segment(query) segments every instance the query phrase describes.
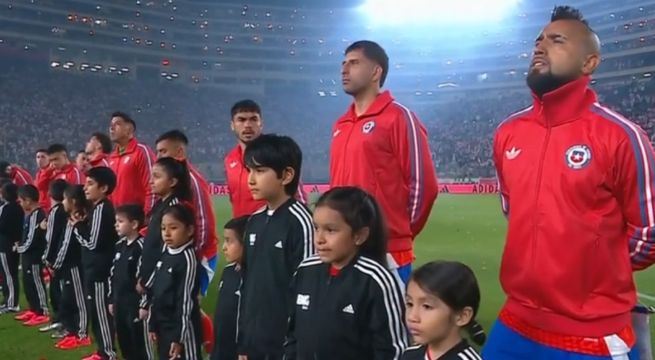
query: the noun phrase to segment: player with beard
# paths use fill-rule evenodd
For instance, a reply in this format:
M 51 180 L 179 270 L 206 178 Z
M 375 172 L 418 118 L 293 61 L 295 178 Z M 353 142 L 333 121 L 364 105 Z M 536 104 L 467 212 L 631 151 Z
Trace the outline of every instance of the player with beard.
M 655 262 L 655 203 L 653 199 L 655 167 L 654 153 L 646 133 L 634 123 L 597 102 L 595 91 L 589 88 L 590 78 L 601 62 L 600 41 L 578 10 L 567 6 L 554 8 L 550 22 L 537 37 L 527 79 L 533 98 L 533 105 L 512 115 L 500 124 L 495 135 L 493 148 L 501 195 L 502 209 L 508 217 L 508 232 L 501 266 L 500 279 L 507 299 L 483 351 L 483 358 L 488 360 L 537 359 L 638 359 L 630 314 L 637 297 L 632 271 L 643 269 Z
M 49 162 L 47 150 L 45 149 L 38 149 L 35 154 L 36 160 L 37 170 L 35 176 L 35 184 L 39 192 L 39 202 L 42 209 L 47 212 L 50 208 L 50 197 L 48 191 L 49 191 L 50 175 L 48 174 L 52 169 Z
M 237 138 L 238 142 L 236 146 L 227 154 L 224 160 L 224 164 L 226 175 L 226 180 L 232 206 L 233 218 L 249 215 L 266 205 L 265 201 L 254 200 L 248 186 L 248 172 L 243 157 L 246 145 L 257 138 L 262 134 L 263 126 L 262 112 L 260 106 L 253 100 L 246 99 L 239 101 L 232 106 L 231 113 L 231 129 Z M 304 203 L 306 198 L 302 187 L 302 183 L 299 181 L 299 187 L 295 198 Z
M 353 98 L 353 103 L 335 124 L 332 130 L 332 141 L 330 151 L 330 186 L 357 186 L 371 194 L 379 203 L 389 228 L 388 259 L 389 267 L 397 272 L 400 278 L 406 283 L 409 278 L 414 257 L 413 241 L 424 227 L 438 194 L 437 178 L 429 147 L 427 131 L 422 123 L 412 111 L 395 100 L 389 91 L 382 91 L 389 68 L 389 59 L 384 49 L 375 42 L 365 40 L 353 43 L 346 49 L 341 72 L 344 91 Z

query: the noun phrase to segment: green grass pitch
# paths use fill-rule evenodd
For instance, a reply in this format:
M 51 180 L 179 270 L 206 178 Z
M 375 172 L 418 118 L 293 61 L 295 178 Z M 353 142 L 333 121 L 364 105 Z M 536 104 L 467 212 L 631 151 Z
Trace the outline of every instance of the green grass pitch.
M 505 220 L 500 211 L 497 196 L 489 195 L 443 195 L 439 198 L 425 229 L 416 241 L 417 265 L 436 259 L 446 259 L 462 261 L 470 266 L 476 273 L 482 292 L 482 303 L 478 320 L 489 330 L 504 300 L 498 279 L 500 259 L 504 243 L 505 227 Z M 54 348 L 54 341 L 44 334 L 39 334 L 37 329 L 25 327 L 6 314 L 0 317 L 0 360 L 62 360 L 77 359 L 94 351 L 94 346 L 79 351 L 62 351 Z M 655 273 L 650 269 L 636 275 L 640 293 L 646 295 L 641 300 L 647 304 L 655 305 Z M 222 226 L 231 214 L 227 198 L 220 198 L 215 201 L 218 229 L 222 232 Z M 212 314 L 216 301 L 216 284 L 220 276 L 219 269 L 212 285 L 209 294 L 202 304 L 207 313 Z M 218 269 L 225 265 L 220 259 Z M 23 305 L 25 298 L 21 295 Z

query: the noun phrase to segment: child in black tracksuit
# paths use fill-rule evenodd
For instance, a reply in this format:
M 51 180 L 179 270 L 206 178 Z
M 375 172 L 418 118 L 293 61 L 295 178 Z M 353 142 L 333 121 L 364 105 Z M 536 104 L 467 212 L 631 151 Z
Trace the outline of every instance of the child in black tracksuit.
M 443 261 L 436 261 L 423 265 L 412 273 L 407 289 L 406 302 L 406 323 L 412 334 L 416 345 L 405 350 L 401 360 L 421 360 L 425 359 L 444 360 L 477 360 L 481 359 L 477 352 L 462 336 L 462 332 L 466 331 L 473 341 L 479 345 L 483 344 L 486 337 L 483 330 L 478 323 L 474 320 L 480 304 L 480 290 L 473 271 L 467 266 L 459 262 Z
M 247 356 L 249 360 L 277 360 L 283 357 L 289 307 L 286 300 L 289 296 L 289 288 L 293 275 L 301 261 L 313 254 L 313 226 L 310 212 L 304 205 L 294 199 L 299 180 L 302 158 L 301 152 L 297 144 L 290 137 L 267 134 L 259 137 L 247 146 L 244 159 L 249 171 L 248 183 L 254 200 L 266 200 L 268 206 L 251 216 L 246 226 L 244 239 L 243 284 L 241 288 L 238 328 L 238 354 Z
M 65 180 L 58 179 L 51 182 L 49 186 L 49 195 L 52 206 L 47 216 L 46 229 L 46 248 L 42 258 L 44 264 L 51 274 L 49 290 L 49 295 L 52 307 L 53 313 L 51 317 L 51 325 L 39 330 L 46 331 L 58 329 L 62 327 L 60 315 L 61 289 L 60 283 L 61 279 L 58 273 L 53 271 L 52 266 L 56 260 L 57 254 L 57 250 L 60 246 L 63 234 L 67 224 L 68 216 L 62 204 L 65 190 L 68 185 Z
M 151 338 L 157 342 L 159 359 L 201 360 L 202 356 L 200 347 L 202 339 L 200 320 L 198 263 L 193 244 L 193 235 L 195 220 L 192 210 L 183 205 L 179 204 L 164 209 L 161 230 L 165 246 L 164 250 L 155 266 L 155 270 L 146 285 L 147 289 L 146 294 L 142 302 L 141 319 L 147 316 L 146 309 L 150 309 L 150 325 Z
M 153 359 L 151 346 L 148 336 L 147 321 L 139 319 L 139 309 L 140 297 L 136 290 L 136 285 L 138 277 L 138 268 L 142 258 L 143 240 L 138 231 L 145 221 L 143 207 L 135 204 L 122 206 L 116 209 L 116 230 L 121 238 L 116 245 L 116 250 L 111 271 L 110 290 L 110 300 L 109 311 L 114 316 L 116 327 L 117 337 L 124 359 L 129 360 L 148 360 Z
M 161 158 L 156 161 L 152 168 L 152 191 L 160 198 L 153 207 L 150 216 L 147 229 L 144 238 L 144 244 L 142 256 L 142 261 L 139 271 L 139 287 L 143 288 L 154 272 L 156 264 L 162 253 L 164 244 L 162 239 L 161 230 L 161 221 L 164 210 L 169 207 L 179 203 L 191 202 L 192 196 L 189 173 L 185 164 L 173 158 Z
M 23 211 L 18 203 L 18 187 L 14 184 L 10 182 L 6 182 L 0 189 L 0 195 L 2 198 L 0 205 L 0 268 L 4 283 L 2 290 L 4 302 L 0 308 L 0 314 L 9 313 L 15 313 L 19 311 L 19 283 L 18 275 L 19 255 L 16 251 L 16 243 L 20 242 L 22 236 L 24 216 Z
M 39 205 L 39 193 L 37 188 L 33 185 L 26 185 L 19 188 L 18 193 L 19 203 L 26 215 L 25 218 L 23 234 L 23 240 L 18 246 L 17 251 L 21 256 L 21 260 L 23 276 L 23 283 L 27 300 L 31 311 L 34 315 L 31 317 L 24 319 L 24 324 L 30 326 L 40 325 L 49 322 L 49 313 L 46 289 L 42 277 L 42 272 L 43 268 L 42 259 L 46 246 L 45 231 L 41 226 L 41 222 L 45 219 L 45 214 Z
M 236 342 L 238 306 L 240 297 L 241 275 L 241 264 L 243 253 L 243 236 L 246 224 L 248 220 L 248 216 L 243 216 L 238 218 L 232 219 L 225 224 L 224 229 L 224 236 L 223 251 L 227 264 L 224 268 L 218 288 L 218 299 L 214 316 L 214 328 L 215 344 L 211 356 L 211 360 L 237 360 L 237 355 Z
M 73 349 L 91 345 L 91 341 L 87 334 L 88 320 L 87 306 L 84 293 L 82 275 L 81 245 L 73 233 L 88 233 L 89 229 L 87 219 L 92 205 L 86 198 L 82 185 L 68 185 L 64 192 L 62 205 L 68 216 L 59 242 L 55 250 L 56 256 L 51 266 L 60 281 L 61 292 L 60 303 L 60 317 L 66 336 L 54 346 L 60 349 Z
M 358 187 L 336 187 L 325 193 L 319 199 L 314 210 L 315 244 L 318 255 L 306 260 L 299 266 L 292 285 L 292 306 L 289 319 L 289 327 L 285 347 L 286 359 L 339 360 L 373 359 L 378 360 L 397 360 L 408 343 L 408 335 L 403 320 L 404 309 L 402 285 L 399 279 L 389 272 L 386 262 L 386 230 L 379 207 L 372 197 Z
M 116 358 L 114 339 L 115 332 L 113 319 L 108 311 L 108 280 L 118 238 L 115 228 L 115 213 L 112 203 L 107 198 L 113 191 L 116 185 L 116 177 L 113 171 L 107 167 L 97 167 L 89 170 L 84 188 L 86 197 L 94 206 L 89 218 L 90 232 L 83 233 L 76 229 L 74 234 L 82 246 L 82 259 L 87 307 L 91 314 L 92 324 L 92 329 L 97 346 L 97 353 L 103 360 Z

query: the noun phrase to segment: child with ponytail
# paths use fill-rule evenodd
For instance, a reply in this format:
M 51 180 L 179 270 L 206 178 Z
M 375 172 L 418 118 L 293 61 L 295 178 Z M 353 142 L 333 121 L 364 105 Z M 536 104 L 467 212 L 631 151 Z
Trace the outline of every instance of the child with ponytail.
M 292 284 L 291 312 L 285 351 L 286 359 L 328 359 L 353 360 L 360 359 L 397 360 L 408 344 L 407 332 L 403 320 L 404 308 L 402 286 L 399 279 L 388 270 L 386 261 L 387 247 L 387 235 L 380 209 L 376 201 L 364 191 L 356 187 L 337 187 L 323 194 L 317 202 L 313 217 L 315 228 L 314 240 L 317 256 L 310 257 L 300 264 Z

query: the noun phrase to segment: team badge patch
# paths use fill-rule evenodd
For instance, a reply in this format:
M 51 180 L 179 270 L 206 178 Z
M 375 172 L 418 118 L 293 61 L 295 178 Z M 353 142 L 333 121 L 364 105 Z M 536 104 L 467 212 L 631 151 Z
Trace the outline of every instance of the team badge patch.
M 375 122 L 373 121 L 367 121 L 362 127 L 362 132 L 365 134 L 369 134 L 373 130 L 375 126 Z
M 591 151 L 588 146 L 584 145 L 574 145 L 567 150 L 565 155 L 565 159 L 567 164 L 569 168 L 577 170 L 585 167 L 591 162 L 592 156 Z
M 300 306 L 303 310 L 307 310 L 309 308 L 310 302 L 310 295 L 300 294 L 297 295 L 296 305 Z

